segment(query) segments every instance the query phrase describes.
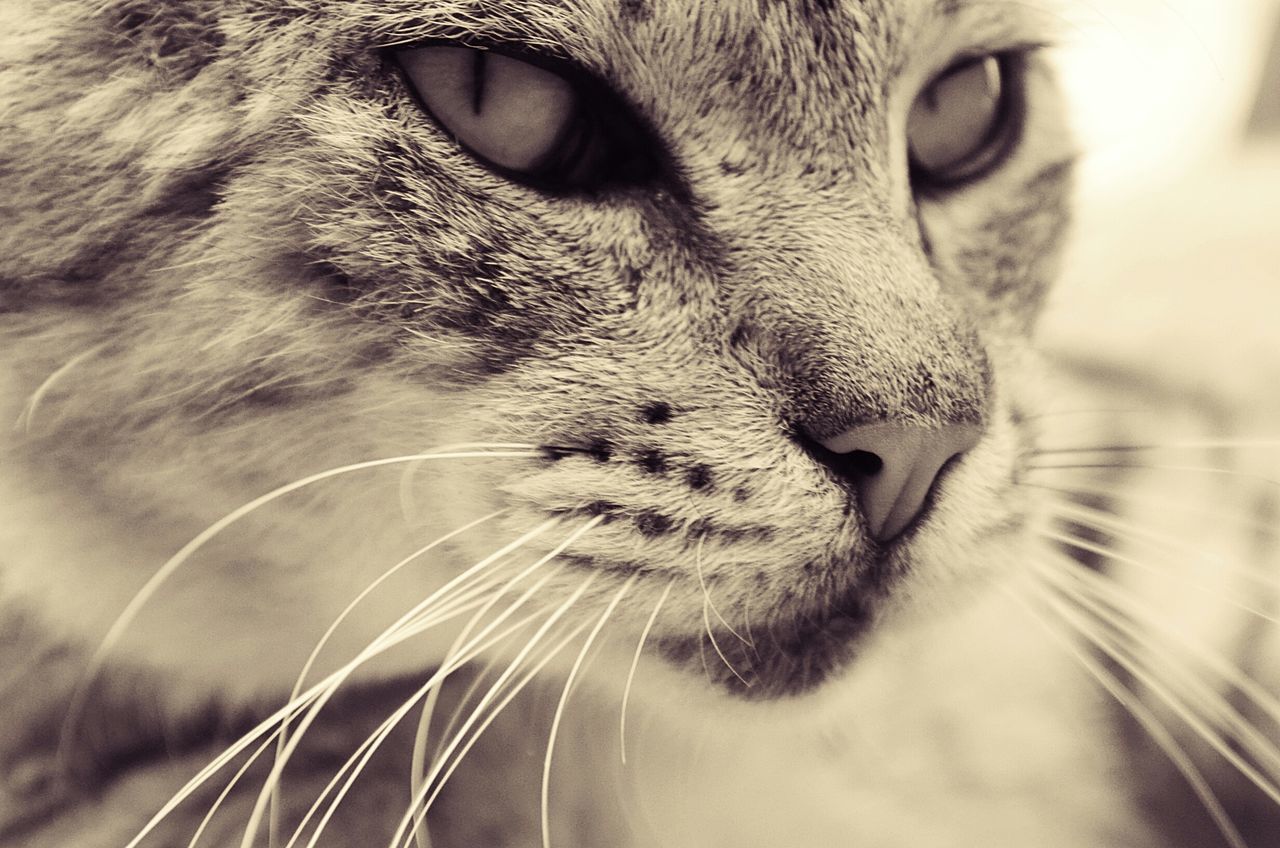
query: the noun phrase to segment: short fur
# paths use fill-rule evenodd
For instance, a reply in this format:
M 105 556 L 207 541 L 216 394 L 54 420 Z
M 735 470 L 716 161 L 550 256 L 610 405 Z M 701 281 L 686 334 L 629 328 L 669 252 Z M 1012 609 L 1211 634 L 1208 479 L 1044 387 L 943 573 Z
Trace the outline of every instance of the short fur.
M 965 51 L 1016 49 L 1042 40 L 1047 16 L 1029 4 L 867 0 L 705 3 L 664 0 L 298 2 L 294 0 L 6 0 L 0 21 L 0 420 L 20 422 L 0 440 L 0 583 L 9 624 L 0 766 L 12 774 L 0 815 L 6 846 L 124 844 L 191 772 L 280 703 L 326 625 L 388 566 L 432 539 L 498 508 L 504 514 L 382 585 L 337 632 L 315 674 L 351 658 L 416 599 L 550 517 L 563 523 L 523 547 L 535 559 L 596 518 L 540 594 L 551 605 L 597 574 L 570 620 L 591 620 L 630 581 L 555 760 L 552 830 L 557 845 L 786 845 L 1161 844 L 1129 792 L 1122 734 L 1086 687 L 1064 683 L 1070 659 L 1020 628 L 1011 640 L 989 584 L 1017 578 L 1046 518 L 1022 481 L 1034 453 L 1042 371 L 1030 343 L 1066 227 L 1072 156 L 1048 61 L 1030 59 L 1027 134 L 1011 160 L 985 180 L 950 194 L 913 193 L 905 160 L 904 112 L 925 83 Z M 672 168 L 654 184 L 592 196 L 557 196 L 509 182 L 476 162 L 417 107 L 387 50 L 431 39 L 526 46 L 573 62 L 609 83 L 653 129 Z M 981 424 L 984 438 L 945 474 L 925 520 L 892 546 L 871 541 L 852 493 L 799 443 L 881 420 L 921 426 Z M 563 668 L 494 728 L 429 818 L 435 845 L 536 845 L 538 766 Z M 448 654 L 457 626 L 435 630 L 362 670 L 300 750 L 286 780 L 286 822 L 307 808 L 347 752 Z M 348 473 L 277 501 L 223 533 L 180 569 L 111 648 L 74 727 L 62 722 L 96 647 L 148 575 L 205 527 L 264 492 L 329 468 L 465 442 L 534 444 L 531 456 L 450 460 Z M 340 810 L 325 844 L 371 844 L 408 802 L 404 737 Z M 638 678 L 630 771 L 615 765 L 614 724 L 630 649 L 665 592 Z M 185 844 L 220 785 L 193 799 L 151 836 L 156 845 Z M 207 844 L 237 844 L 257 786 L 232 794 Z M 1071 728 L 1095 735 L 1080 751 L 1061 741 Z M 985 687 L 1018 694 L 997 705 Z M 1008 766 L 1011 746 L 1034 753 Z

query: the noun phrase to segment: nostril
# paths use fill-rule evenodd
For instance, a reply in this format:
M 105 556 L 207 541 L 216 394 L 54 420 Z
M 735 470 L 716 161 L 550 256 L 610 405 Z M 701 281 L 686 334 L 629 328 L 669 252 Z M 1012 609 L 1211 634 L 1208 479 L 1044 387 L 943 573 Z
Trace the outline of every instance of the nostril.
M 884 462 L 881 457 L 870 451 L 857 450 L 843 454 L 827 450 L 819 444 L 819 460 L 829 467 L 838 475 L 851 481 L 880 474 L 884 467 Z
M 800 441 L 816 459 L 854 487 L 870 534 L 879 541 L 890 541 L 911 525 L 923 511 L 929 495 L 945 467 L 977 444 L 981 436 L 981 427 L 969 424 L 929 427 L 884 422 L 858 426 L 819 443 L 803 436 Z

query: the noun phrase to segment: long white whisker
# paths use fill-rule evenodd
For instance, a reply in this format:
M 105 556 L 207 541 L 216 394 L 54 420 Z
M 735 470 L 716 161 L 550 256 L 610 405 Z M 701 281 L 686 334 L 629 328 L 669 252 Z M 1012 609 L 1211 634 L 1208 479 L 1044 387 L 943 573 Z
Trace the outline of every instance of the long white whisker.
M 1046 491 L 1072 498 L 1079 496 L 1088 496 L 1119 500 L 1129 503 L 1154 507 L 1164 510 L 1176 510 L 1194 513 L 1197 517 L 1218 519 L 1231 522 L 1243 528 L 1276 534 L 1280 529 L 1258 520 L 1253 516 L 1228 511 L 1207 509 L 1202 500 L 1185 501 L 1172 498 L 1155 496 L 1145 492 L 1135 492 L 1132 486 L 1074 483 L 1069 487 L 1022 481 L 1019 486 Z
M 1276 804 L 1280 805 L 1280 791 L 1273 782 L 1231 748 L 1216 730 L 1212 728 L 1166 685 L 1143 667 L 1116 641 L 1092 630 L 1085 621 L 1065 604 L 1045 592 L 1044 601 L 1053 608 L 1057 615 L 1132 675 L 1166 705 L 1195 733 Z
M 195 848 L 200 839 L 227 798 L 247 772 L 264 752 L 269 748 L 280 731 L 268 736 L 240 767 L 220 792 L 200 822 L 188 843 L 188 848 Z
M 737 632 L 720 613 L 713 602 L 706 583 L 702 566 L 702 552 L 705 536 L 699 535 L 695 550 L 695 568 L 704 596 L 706 605 L 710 607 L 715 616 L 731 634 L 744 644 L 754 649 L 754 644 Z M 710 627 L 708 631 L 710 636 Z
M 662 608 L 675 585 L 678 578 L 668 583 L 644 626 L 631 663 L 623 693 L 620 711 L 620 750 L 621 762 L 625 765 L 627 761 L 626 746 L 627 712 L 633 685 L 641 656 L 645 645 Z
M 1223 476 L 1235 479 L 1248 479 L 1274 486 L 1280 487 L 1280 480 L 1261 474 L 1209 466 L 1192 466 L 1127 462 L 1099 463 L 1038 463 L 1032 462 L 1025 466 L 1028 471 L 1077 471 L 1100 470 L 1120 470 L 1129 469 L 1133 470 L 1196 474 L 1203 474 L 1213 476 Z
M 477 655 L 503 642 L 530 624 L 540 613 L 534 612 L 479 644 L 466 654 L 455 657 L 453 661 L 441 666 L 419 689 L 408 698 L 389 716 L 378 727 L 346 761 L 316 800 L 296 828 L 285 848 L 292 848 L 301 837 L 307 825 L 327 796 L 345 775 L 343 785 L 330 801 L 325 812 L 318 822 L 307 844 L 311 848 L 316 845 L 333 817 L 365 767 L 400 722 L 428 692 L 438 689 L 448 676 Z M 538 584 L 539 589 L 549 580 L 549 576 Z M 512 606 L 517 607 L 521 604 L 518 600 Z
M 1124 632 L 1136 643 L 1151 643 L 1150 638 L 1138 632 L 1138 628 L 1126 620 L 1138 621 L 1156 629 L 1190 651 L 1196 658 L 1230 685 L 1250 699 L 1268 718 L 1280 725 L 1280 701 L 1218 653 L 1190 637 L 1179 628 L 1164 620 L 1148 606 L 1129 596 L 1094 572 L 1065 556 L 1061 565 L 1056 567 L 1047 563 L 1035 566 L 1042 576 L 1065 593 L 1070 592 L 1073 602 L 1081 605 L 1100 618 L 1106 618 L 1113 627 Z M 1256 747 L 1268 749 L 1274 747 L 1270 741 L 1261 736 Z M 1167 664 L 1175 671 L 1184 671 L 1180 662 L 1168 659 Z M 1280 768 L 1280 751 L 1275 751 L 1275 762 Z M 1191 684 L 1199 684 L 1198 678 L 1189 675 Z M 1247 726 L 1247 722 L 1233 709 L 1233 713 Z M 1071 581 L 1069 587 L 1063 581 Z
M 67 748 L 82 717 L 92 683 L 100 673 L 106 658 L 145 605 L 168 578 L 198 550 L 224 530 L 260 508 L 291 493 L 329 479 L 356 472 L 426 459 L 504 458 L 534 456 L 532 452 L 505 451 L 501 452 L 464 452 L 410 455 L 363 462 L 319 472 L 277 488 L 243 505 L 212 524 L 185 545 L 158 569 L 130 601 L 112 625 L 89 660 L 79 682 L 72 694 L 62 726 L 57 756 L 59 762 L 66 763 L 70 757 Z
M 424 754 L 415 761 L 421 775 L 425 775 L 429 764 L 437 763 L 447 740 L 452 737 L 463 716 L 474 704 L 477 695 L 493 677 L 496 670 L 502 659 L 500 655 L 494 655 L 476 675 L 460 698 L 440 732 L 429 758 Z M 424 748 L 428 737 L 424 732 L 423 742 Z
M 287 705 L 265 721 L 223 753 L 186 784 L 152 820 L 130 845 L 134 845 L 143 838 L 171 811 L 231 759 L 243 752 L 245 747 L 274 727 L 260 746 L 246 761 L 229 781 L 205 819 L 206 824 L 253 764 L 279 736 L 285 723 L 305 710 L 319 695 L 338 682 L 343 672 L 339 670 Z M 461 615 L 481 605 L 483 601 L 479 600 L 439 614 L 432 624 L 438 624 Z
M 509 685 L 501 700 L 495 703 L 457 752 L 435 781 L 435 787 L 423 803 L 413 803 L 418 809 L 413 815 L 412 826 L 416 833 L 425 830 L 424 821 L 432 805 L 451 777 L 470 751 L 491 725 L 509 705 L 556 656 L 591 625 L 591 620 L 587 619 L 573 626 L 561 640 L 550 647 L 525 673 L 518 681 Z M 496 695 L 501 689 L 501 685 L 495 683 L 487 694 Z M 405 839 L 405 848 L 410 844 Z M 477 706 L 475 714 L 482 708 Z
M 1206 555 L 1208 551 L 1185 540 L 1147 530 L 1104 511 L 1072 503 L 1057 503 L 1053 508 L 1062 517 L 1134 542 L 1143 542 L 1170 552 L 1197 555 Z M 1262 569 L 1233 564 L 1225 566 L 1226 570 L 1249 578 L 1267 586 L 1280 587 L 1280 576 Z
M 413 523 L 417 513 L 412 481 L 424 464 L 424 461 L 414 461 L 406 464 L 400 480 L 399 493 L 402 516 L 407 523 Z M 523 452 L 535 449 L 533 445 L 518 443 L 460 443 L 440 447 L 435 450 L 442 451 L 475 450 L 506 450 Z
M 427 756 L 427 744 L 430 738 L 430 729 L 443 687 L 436 687 L 429 693 L 420 713 L 411 756 L 411 792 L 419 792 L 422 777 L 428 771 L 428 765 L 438 761 L 446 740 L 450 738 L 462 716 L 501 661 L 501 654 L 495 654 L 474 677 L 451 713 L 441 732 L 431 756 Z M 417 848 L 431 848 L 430 834 L 424 824 L 413 827 L 412 836 Z
M 550 827 L 549 804 L 550 775 L 556 739 L 572 689 L 573 685 L 591 647 L 605 625 L 627 593 L 639 578 L 634 573 L 619 589 L 598 620 L 585 641 L 569 672 L 554 714 L 543 765 L 540 808 L 543 848 L 550 848 Z
M 279 776 L 300 739 L 328 700 L 346 677 L 343 677 L 311 706 L 282 757 L 274 764 L 272 773 L 259 796 L 253 812 L 246 826 L 241 848 L 249 848 L 260 824 L 273 781 L 278 782 Z M 381 634 L 349 667 L 348 676 L 357 666 L 362 659 L 388 647 L 383 644 L 394 635 L 400 642 L 425 629 L 431 624 L 418 624 L 413 619 L 432 601 L 429 597 Z M 480 614 L 484 614 L 505 592 L 563 552 L 566 548 L 597 524 L 603 517 L 597 517 L 574 532 L 549 553 L 545 555 L 510 580 L 507 585 L 488 601 Z M 462 650 L 469 656 L 477 645 L 496 629 L 547 582 L 549 575 L 524 592 L 519 599 L 491 622 Z M 552 519 L 489 557 L 485 562 L 492 561 L 518 548 L 550 527 L 560 523 L 558 519 Z M 431 685 L 439 685 L 452 668 L 442 668 Z M 476 571 L 482 563 L 463 573 Z M 432 595 L 438 596 L 447 586 Z M 312 840 L 318 839 L 318 832 Z
M 743 677 L 732 664 L 719 646 L 711 627 L 708 609 L 709 609 L 708 601 L 704 598 L 702 609 L 704 625 L 704 629 L 715 652 L 721 660 L 724 665 L 746 686 L 749 688 L 753 685 Z
M 241 848 L 248 848 L 256 834 L 265 808 L 273 794 L 285 767 L 302 738 L 323 708 L 352 673 L 374 656 L 430 627 L 434 623 L 430 616 L 422 617 L 431 605 L 471 575 L 486 568 L 493 562 L 505 556 L 558 524 L 558 518 L 549 520 L 458 575 L 402 616 L 376 638 L 336 675 L 329 678 L 332 682 L 307 709 L 295 735 L 288 741 L 278 756 L 265 782 L 246 828 Z
M 703 589 L 703 629 L 707 631 L 707 637 L 712 643 L 712 647 L 727 669 L 749 689 L 752 685 L 737 670 L 724 654 L 716 639 L 716 633 L 713 632 L 709 612 L 715 606 L 710 595 L 707 591 L 707 583 L 703 578 L 703 539 L 698 537 L 698 546 L 694 558 L 694 569 L 698 575 L 698 581 Z M 707 669 L 707 658 L 703 655 L 703 669 L 707 670 L 707 678 L 710 679 L 710 669 Z M 752 648 L 756 647 L 738 635 L 741 642 Z M 723 622 L 723 616 L 717 612 L 716 616 Z M 737 635 L 731 627 L 730 633 Z
M 297 697 L 317 659 L 336 631 L 360 603 L 387 580 L 411 563 L 443 544 L 477 526 L 496 518 L 502 511 L 497 511 L 466 524 L 420 548 L 391 567 L 357 595 L 341 612 L 328 627 L 309 655 L 291 690 L 290 701 Z M 275 846 L 278 842 L 279 803 L 273 795 L 271 811 L 269 845 Z M 287 740 L 288 728 L 286 720 L 281 726 L 277 744 L 277 757 L 282 756 Z
M 1179 573 L 1163 570 L 1149 564 L 1079 538 L 1043 529 L 1040 534 L 1046 539 L 1118 562 L 1122 562 L 1135 568 L 1159 574 L 1164 577 L 1211 592 L 1217 592 L 1217 587 L 1207 585 L 1202 582 L 1187 578 Z M 1280 619 L 1238 599 L 1231 598 L 1226 601 L 1241 610 L 1273 624 L 1280 625 Z
M 1037 448 L 1032 452 L 1032 456 L 1073 455 L 1104 453 L 1142 453 L 1166 450 L 1216 450 L 1280 448 L 1280 440 L 1272 438 L 1240 438 L 1236 439 L 1184 440 L 1159 443 Z
M 1218 830 L 1231 848 L 1249 848 L 1205 778 L 1169 731 L 1150 710 L 1107 669 L 1075 645 L 1071 639 L 1060 632 L 1034 610 L 1019 593 L 1006 586 L 1005 591 L 1017 605 L 1024 609 L 1035 622 L 1141 725 L 1188 783 L 1210 816 Z
M 448 759 L 461 744 L 465 735 L 478 720 L 480 715 L 547 633 L 580 599 L 599 576 L 599 572 L 592 572 L 566 600 L 561 603 L 522 648 L 486 694 L 446 748 L 440 760 L 422 782 L 418 791 L 413 793 L 413 798 L 389 844 L 394 847 L 406 839 L 409 829 L 417 819 L 415 812 L 421 804 L 423 816 L 444 784 L 442 780 L 423 806 L 424 796 L 436 782 Z M 603 516 L 598 516 L 591 526 L 603 520 Z
M 104 343 L 92 347 L 75 356 L 48 376 L 29 398 L 15 423 L 15 428 L 29 433 L 37 411 L 43 401 L 56 383 L 77 366 L 106 348 L 108 344 Z
M 287 717 L 295 716 L 300 713 L 323 692 L 341 672 L 337 670 L 329 677 L 315 685 L 292 703 L 287 704 L 259 723 L 254 729 L 243 735 L 187 781 L 182 788 L 172 795 L 127 844 L 124 848 L 135 848 L 180 804 L 228 763 L 265 734 L 273 741 L 280 722 Z

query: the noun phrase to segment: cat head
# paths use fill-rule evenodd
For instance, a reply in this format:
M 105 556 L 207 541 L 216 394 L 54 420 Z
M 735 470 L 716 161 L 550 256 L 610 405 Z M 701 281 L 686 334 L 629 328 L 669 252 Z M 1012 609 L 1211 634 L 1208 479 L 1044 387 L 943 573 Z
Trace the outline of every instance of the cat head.
M 650 649 L 694 683 L 756 700 L 808 693 L 846 664 L 886 611 L 974 572 L 1016 543 L 1028 509 L 1011 487 L 1029 437 L 1022 416 L 1030 373 L 1029 339 L 1064 229 L 1071 162 L 1044 42 L 1045 16 L 1027 4 L 864 0 L 694 4 L 667 0 L 375 3 L 48 2 L 13 25 L 0 84 L 9 109 L 0 157 L 4 193 L 15 214 L 0 236 L 0 328 L 5 336 L 4 411 L 23 420 L 3 448 L 21 490 L 3 555 L 14 586 L 48 599 L 63 627 L 99 634 L 146 574 L 204 527 L 265 491 L 331 468 L 460 443 L 521 446 L 494 456 L 394 464 L 329 478 L 264 506 L 203 548 L 137 622 L 134 657 L 259 689 L 289 679 L 326 624 L 383 570 L 424 541 L 499 511 L 398 576 L 347 622 L 353 647 L 467 566 L 532 530 L 513 556 L 523 566 L 556 552 L 537 594 L 553 606 L 576 591 L 592 617 L 625 589 L 608 630 L 635 636 L 653 613 Z M 450 639 L 439 636 L 400 660 L 408 667 L 438 662 Z

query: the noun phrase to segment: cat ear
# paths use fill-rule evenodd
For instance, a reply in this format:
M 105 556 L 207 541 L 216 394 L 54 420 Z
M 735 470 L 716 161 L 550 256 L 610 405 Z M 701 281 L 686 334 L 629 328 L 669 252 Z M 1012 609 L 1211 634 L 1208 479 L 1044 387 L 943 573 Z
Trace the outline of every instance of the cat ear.
M 439 123 L 476 156 L 500 168 L 523 173 L 534 173 L 553 155 L 579 109 L 577 92 L 563 76 L 534 64 L 491 51 L 451 46 L 428 46 L 399 52 L 400 64 L 422 102 Z

